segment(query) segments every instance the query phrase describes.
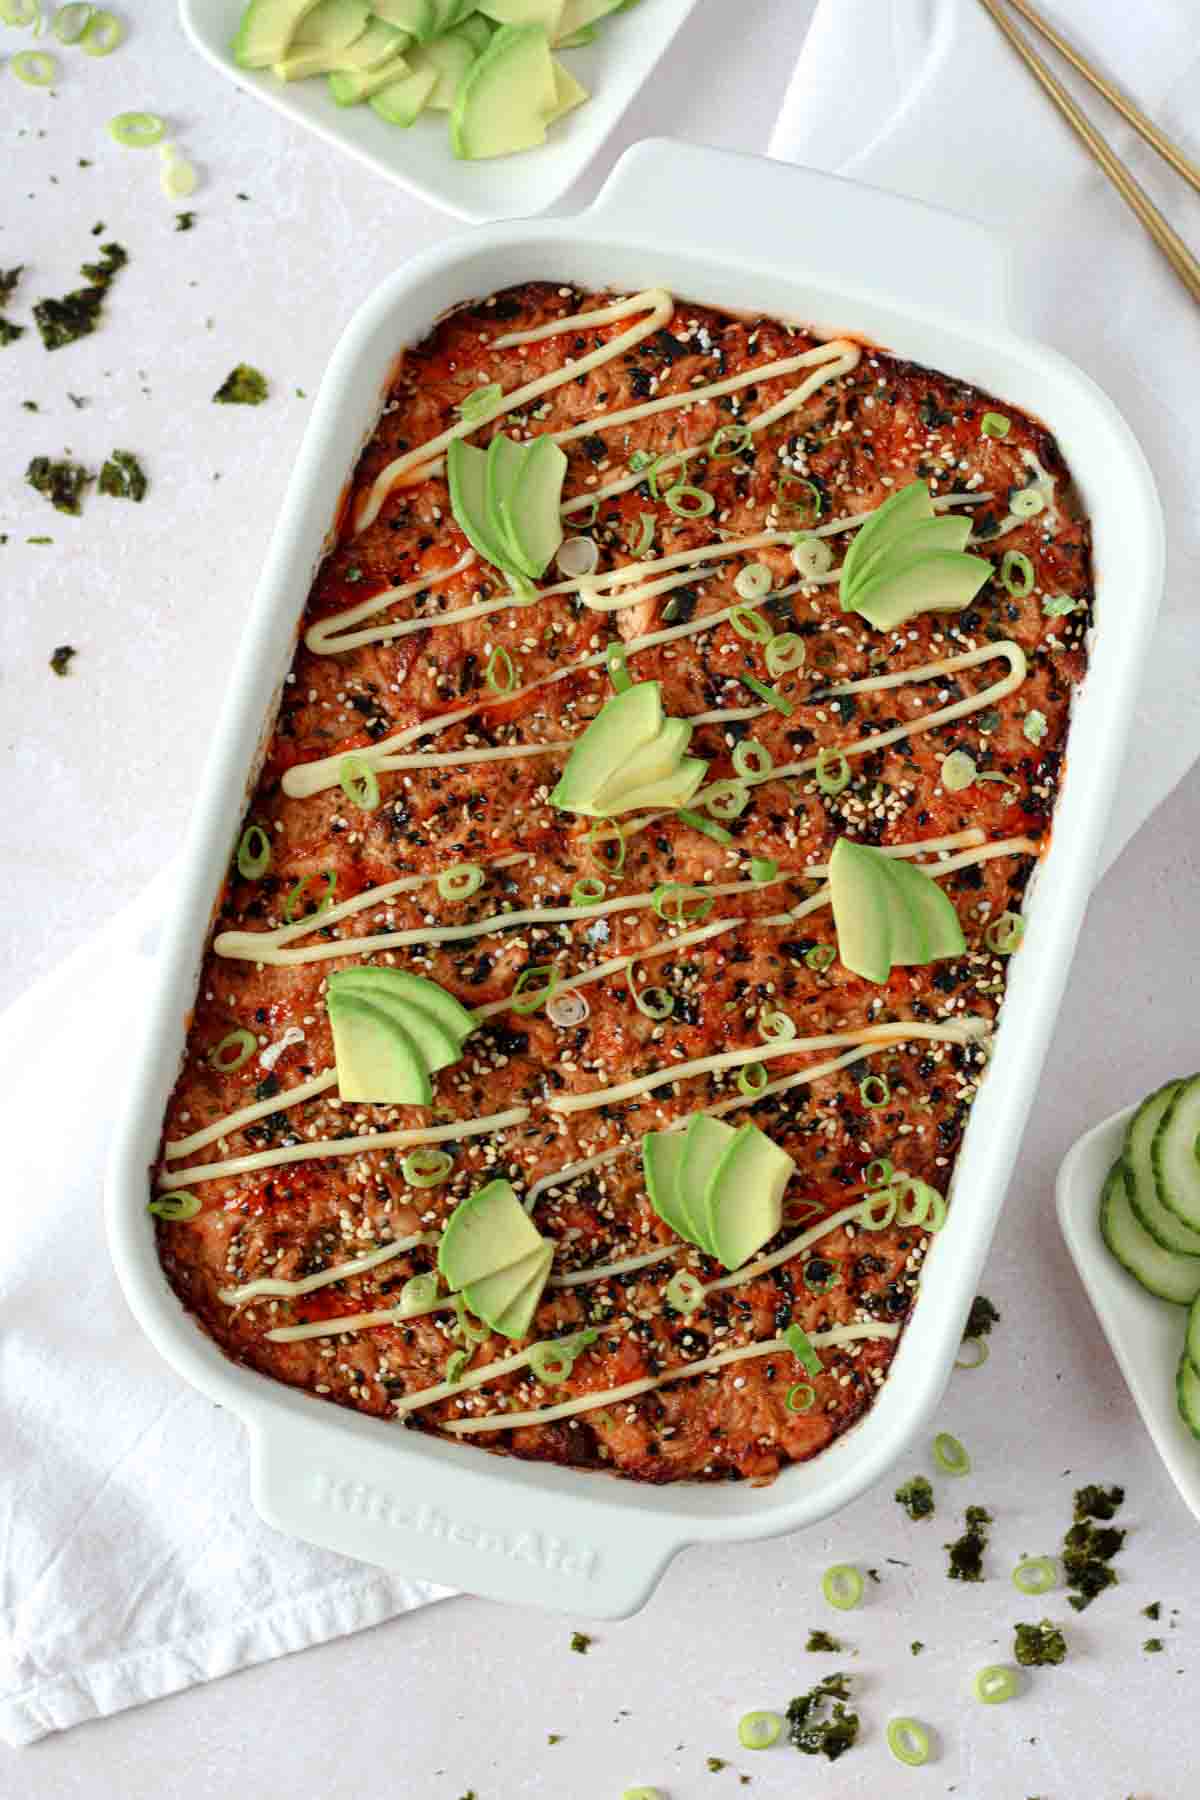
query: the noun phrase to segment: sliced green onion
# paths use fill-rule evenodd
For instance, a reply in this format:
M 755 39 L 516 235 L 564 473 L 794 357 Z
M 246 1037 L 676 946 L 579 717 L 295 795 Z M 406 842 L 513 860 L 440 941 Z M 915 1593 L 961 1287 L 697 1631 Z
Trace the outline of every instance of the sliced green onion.
M 858 1221 L 862 1229 L 870 1231 L 881 1231 L 889 1228 L 896 1218 L 898 1203 L 896 1193 L 889 1187 L 880 1187 L 863 1202 Z M 882 1214 L 877 1210 L 882 1203 Z
M 701 488 L 679 481 L 663 495 L 664 502 L 675 515 L 687 518 L 698 518 L 705 517 L 712 513 L 715 507 L 715 498 Z
M 319 876 L 315 874 L 306 875 L 297 882 L 287 897 L 284 908 L 284 923 L 294 923 L 300 902 L 310 883 L 322 878 L 326 885 L 325 891 L 315 909 L 315 914 L 319 915 L 327 910 L 333 903 L 333 898 L 337 884 L 337 877 L 334 871 L 321 871 Z
M 764 1064 L 759 1061 L 744 1066 L 739 1070 L 736 1080 L 736 1084 L 741 1093 L 748 1097 L 757 1094 L 766 1086 L 769 1079 L 769 1073 Z
M 759 1023 L 760 1034 L 766 1041 L 786 1041 L 796 1036 L 797 1030 L 795 1022 L 789 1015 L 778 1009 L 764 1009 L 760 1016 Z
M 891 1159 L 886 1157 L 875 1158 L 867 1164 L 864 1171 L 864 1181 L 868 1187 L 884 1187 L 891 1181 L 895 1171 Z
M 988 1359 L 990 1353 L 986 1339 L 982 1337 L 965 1337 L 959 1353 L 955 1360 L 955 1367 L 965 1371 L 970 1371 L 981 1367 Z M 969 1354 L 962 1354 L 969 1350 Z
M 471 863 L 460 863 L 438 873 L 436 885 L 439 895 L 444 899 L 451 902 L 466 900 L 476 893 L 484 883 L 484 872 L 478 865 Z
M 509 652 L 501 646 L 496 646 L 491 650 L 484 672 L 485 683 L 493 692 L 506 693 L 515 690 L 518 680 L 517 669 Z
M 976 1675 L 974 1685 L 977 1698 L 986 1705 L 1004 1703 L 1014 1697 L 1018 1690 L 1017 1678 L 1011 1669 L 1002 1665 L 992 1665 L 980 1670 Z
M 236 862 L 239 873 L 247 880 L 257 880 L 267 873 L 271 867 L 273 854 L 270 838 L 262 826 L 255 824 L 247 828 L 240 839 L 236 854 Z
M 804 511 L 811 522 L 821 517 L 823 498 L 820 490 L 809 480 L 790 474 L 782 474 L 776 484 L 776 505 L 782 509 Z
M 808 1335 L 799 1324 L 792 1324 L 783 1333 L 783 1341 L 799 1362 L 805 1373 L 814 1378 L 822 1372 L 823 1366 Z
M 166 122 L 160 115 L 144 112 L 127 112 L 116 115 L 108 124 L 109 133 L 119 145 L 133 148 L 152 147 L 160 142 L 166 135 Z
M 792 563 L 802 582 L 813 582 L 829 572 L 832 566 L 833 554 L 831 546 L 823 539 L 801 536 L 793 540 Z
M 893 1178 L 892 1189 L 898 1196 L 898 1222 L 902 1227 L 921 1226 L 933 1230 L 939 1229 L 945 1215 L 944 1200 L 929 1184 L 912 1176 L 898 1174 Z M 936 1222 L 930 1223 L 931 1212 Z
M 715 903 L 714 896 L 705 893 L 702 889 L 678 883 L 659 884 L 652 892 L 652 906 L 657 916 L 672 924 L 701 923 L 707 918 Z
M 509 1000 L 512 1009 L 521 1014 L 531 1014 L 545 1004 L 557 988 L 560 977 L 556 966 L 548 964 L 531 966 L 522 971 L 510 993 Z
M 257 1040 L 253 1033 L 242 1027 L 227 1033 L 210 1051 L 207 1059 L 211 1067 L 221 1073 L 231 1073 L 241 1068 L 257 1050 Z
M 1034 517 L 1044 509 L 1046 504 L 1045 497 L 1039 489 L 1031 487 L 1020 491 L 1013 495 L 1010 501 L 1010 509 L 1015 516 L 1022 518 Z
M 147 1210 L 156 1216 L 168 1221 L 186 1221 L 198 1215 L 202 1205 L 200 1198 L 193 1193 L 182 1191 L 175 1191 L 154 1197 L 147 1203 Z
M 592 863 L 615 875 L 620 874 L 624 866 L 627 852 L 627 845 L 622 827 L 616 820 L 599 819 L 592 825 L 586 835 L 585 844 Z M 615 853 L 610 858 L 602 847 L 610 842 L 616 845 Z
M 842 751 L 823 747 L 818 752 L 815 774 L 816 784 L 821 792 L 832 797 L 841 793 L 850 784 L 851 772 L 848 760 Z
M 841 1273 L 833 1266 L 824 1263 L 825 1273 L 812 1273 L 813 1263 L 822 1266 L 824 1259 L 814 1258 L 812 1263 L 806 1265 L 803 1276 L 805 1287 L 809 1293 L 819 1296 L 826 1294 L 841 1284 Z
M 1025 922 L 1023 917 L 1010 911 L 1005 911 L 989 924 L 984 934 L 986 944 L 994 952 L 1004 955 L 1012 954 L 1021 946 L 1025 931 Z
M 404 1178 L 409 1186 L 420 1189 L 432 1188 L 444 1184 L 453 1169 L 453 1159 L 446 1151 L 431 1147 L 426 1147 L 415 1150 L 403 1160 L 401 1167 Z
M 735 591 L 743 600 L 752 601 L 762 599 L 771 589 L 773 577 L 771 569 L 762 563 L 754 562 L 743 567 L 736 576 L 733 584 Z
M 739 605 L 732 609 L 729 616 L 730 625 L 737 635 L 745 640 L 764 644 L 770 641 L 773 634 L 770 623 L 757 611 L 752 607 Z
M 744 424 L 726 424 L 719 427 L 707 444 L 707 456 L 710 461 L 734 460 L 753 445 L 753 433 L 750 427 Z M 726 442 L 731 446 L 724 449 Z
M 1045 1557 L 1023 1559 L 1012 1572 L 1012 1582 L 1023 1595 L 1032 1596 L 1044 1594 L 1056 1586 L 1058 1581 L 1058 1573 L 1054 1562 Z
M 27 85 L 38 87 L 49 87 L 58 77 L 58 64 L 56 58 L 47 52 L 26 49 L 12 56 L 9 65 L 14 76 Z
M 1023 734 L 1027 740 L 1036 745 L 1040 743 L 1046 734 L 1048 723 L 1044 714 L 1039 709 L 1031 709 L 1025 716 L 1023 723 Z
M 444 1381 L 450 1385 L 456 1384 L 461 1378 L 473 1354 L 473 1350 L 461 1349 L 456 1351 L 448 1358 L 444 1373 Z
M 789 1388 L 785 1398 L 785 1406 L 788 1411 L 795 1414 L 803 1414 L 812 1410 L 817 1398 L 815 1389 L 809 1383 L 796 1383 Z
M 648 1786 L 640 1786 L 623 1790 L 622 1800 L 665 1800 L 660 1789 Z
M 583 993 L 574 990 L 556 994 L 547 1002 L 546 1011 L 551 1023 L 560 1029 L 569 1029 L 584 1023 L 590 1015 L 590 1005 Z
M 750 870 L 752 880 L 758 883 L 768 883 L 774 880 L 778 873 L 779 865 L 777 860 L 768 858 L 755 858 L 751 860 Z
M 372 812 L 378 808 L 381 798 L 378 778 L 371 764 L 363 757 L 352 754 L 342 758 L 339 767 L 339 779 L 340 785 L 347 798 L 362 811 Z
M 917 1721 L 909 1717 L 899 1717 L 889 1721 L 886 1731 L 886 1737 L 889 1749 L 896 1760 L 907 1766 L 916 1767 L 922 1766 L 930 1756 L 930 1739 L 927 1730 Z
M 453 1296 L 451 1303 L 455 1314 L 455 1332 L 468 1344 L 474 1345 L 484 1342 L 491 1334 L 491 1328 L 485 1323 L 478 1322 L 470 1316 L 464 1298 L 460 1292 Z
M 784 717 L 790 717 L 793 711 L 793 704 L 773 688 L 752 675 L 739 672 L 737 679 L 767 704 Z
M 438 1296 L 438 1276 L 436 1272 L 426 1272 L 412 1277 L 405 1282 L 398 1295 L 395 1312 L 401 1318 L 423 1310 L 434 1303 Z
M 190 162 L 173 153 L 164 158 L 160 174 L 160 186 L 167 197 L 173 199 L 186 198 L 193 193 L 197 184 L 196 170 Z M 164 146 L 164 151 L 170 147 Z
M 595 905 L 604 899 L 607 891 L 605 882 L 596 877 L 584 877 L 574 883 L 570 897 L 571 907 L 585 908 Z
M 783 1727 L 783 1719 L 777 1713 L 762 1711 L 746 1713 L 738 1722 L 737 1731 L 740 1744 L 748 1750 L 764 1750 L 775 1744 L 780 1737 Z
M 1000 578 L 1003 586 L 1007 592 L 1015 597 L 1023 597 L 1032 591 L 1036 579 L 1034 565 L 1028 556 L 1020 551 L 1005 551 L 1001 564 Z
M 981 431 L 984 436 L 1000 439 L 1006 438 L 1009 433 L 1011 422 L 1007 416 L 994 412 L 989 411 L 984 413 L 981 423 Z
M 1065 595 L 1045 597 L 1042 602 L 1042 610 L 1047 617 L 1058 618 L 1067 616 L 1080 609 L 1082 603 L 1073 597 Z
M 643 557 L 652 544 L 655 533 L 656 519 L 654 514 L 647 512 L 643 512 L 638 515 L 640 528 L 637 542 L 630 547 L 629 553 L 636 558 Z
M 40 18 L 40 0 L 0 0 L 0 21 L 8 25 L 20 27 L 28 27 L 38 25 Z
M 558 1339 L 546 1340 L 533 1344 L 530 1351 L 530 1365 L 537 1379 L 545 1385 L 559 1385 L 567 1380 L 579 1355 L 598 1335 L 595 1329 L 587 1328 Z
M 656 470 L 665 457 L 662 453 L 655 455 L 645 451 L 637 450 L 630 458 L 628 466 L 632 473 L 644 475 L 652 495 L 656 499 L 660 497 L 657 482 Z
M 977 774 L 977 766 L 972 757 L 962 750 L 956 750 L 945 757 L 941 765 L 940 775 L 943 787 L 948 793 L 961 791 L 974 784 Z
M 585 503 L 580 512 L 579 521 L 585 527 L 589 527 L 596 522 L 599 510 L 599 499 L 592 498 Z
M 627 651 L 624 643 L 612 643 L 605 650 L 605 665 L 610 681 L 615 693 L 622 693 L 633 685 L 633 679 L 628 670 L 627 663 Z
M 732 760 L 735 771 L 740 776 L 758 780 L 764 779 L 771 771 L 774 765 L 774 759 L 769 750 L 752 738 L 740 740 L 734 748 Z
M 817 944 L 812 946 L 805 952 L 804 959 L 806 967 L 815 972 L 821 973 L 831 967 L 836 958 L 836 950 L 834 946 L 829 944 Z
M 686 1314 L 690 1313 L 703 1304 L 705 1290 L 703 1283 L 692 1273 L 686 1270 L 677 1272 L 668 1284 L 665 1293 L 666 1300 L 675 1311 Z
M 676 816 L 680 822 L 687 825 L 723 846 L 727 846 L 733 842 L 732 834 L 716 822 L 688 809 L 680 809 Z
M 845 1611 L 855 1609 L 861 1602 L 864 1591 L 864 1580 L 860 1571 L 851 1564 L 835 1564 L 826 1570 L 822 1578 L 822 1590 L 825 1600 L 837 1609 Z
M 84 52 L 95 57 L 106 56 L 120 46 L 125 36 L 125 28 L 119 18 L 108 10 L 100 9 L 92 17 L 85 28 L 79 41 Z
M 890 1086 L 884 1077 L 872 1075 L 863 1079 L 859 1084 L 860 1098 L 864 1106 L 873 1109 L 886 1105 L 891 1097 Z
M 72 0 L 72 3 L 60 6 L 55 15 L 52 26 L 53 34 L 58 41 L 67 45 L 76 43 L 82 35 L 92 16 L 93 8 L 91 4 L 82 4 Z
M 749 789 L 744 782 L 736 780 L 723 780 L 712 784 L 704 796 L 704 805 L 711 814 L 722 820 L 736 820 L 746 810 L 751 798 Z
M 939 1433 L 934 1437 L 932 1449 L 933 1460 L 937 1468 L 946 1475 L 960 1477 L 969 1473 L 972 1465 L 969 1453 L 958 1439 L 947 1433 Z
M 626 981 L 635 1005 L 643 1015 L 660 1023 L 673 1015 L 675 1003 L 674 996 L 667 989 L 657 986 L 648 986 L 639 990 L 635 983 L 636 958 L 631 958 L 625 969 Z
M 783 632 L 772 637 L 766 646 L 765 659 L 768 672 L 773 678 L 804 666 L 806 659 L 806 646 L 804 640 L 797 633 Z
M 503 389 L 499 383 L 489 383 L 473 390 L 455 409 L 464 423 L 476 423 L 485 416 L 503 397 Z

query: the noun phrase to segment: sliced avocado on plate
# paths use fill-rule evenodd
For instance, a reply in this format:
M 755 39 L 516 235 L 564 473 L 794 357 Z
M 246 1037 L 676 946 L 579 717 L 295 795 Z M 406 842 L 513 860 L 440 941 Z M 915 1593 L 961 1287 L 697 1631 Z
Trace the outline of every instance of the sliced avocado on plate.
M 242 68 L 266 68 L 280 60 L 307 14 L 314 10 L 318 0 L 249 0 L 231 44 L 233 59 Z
M 459 159 L 476 160 L 514 153 L 540 145 L 545 139 L 545 119 L 558 103 L 547 31 L 539 24 L 503 24 L 465 75 L 457 93 L 450 119 L 452 149 Z

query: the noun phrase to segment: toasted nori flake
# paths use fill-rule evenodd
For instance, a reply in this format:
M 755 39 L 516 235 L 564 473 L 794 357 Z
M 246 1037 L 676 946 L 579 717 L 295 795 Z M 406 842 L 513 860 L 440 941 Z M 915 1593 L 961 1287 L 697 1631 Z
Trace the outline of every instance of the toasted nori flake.
M 982 1558 L 988 1542 L 988 1527 L 992 1522 L 992 1516 L 984 1507 L 968 1506 L 965 1513 L 966 1529 L 959 1539 L 945 1545 L 949 1555 L 948 1578 L 974 1582 L 983 1580 Z
M 52 503 L 57 511 L 79 517 L 84 488 L 94 479 L 83 466 L 68 459 L 56 461 L 44 456 L 31 459 L 25 474 L 25 481 Z
M 857 1739 L 860 1723 L 859 1715 L 848 1710 L 842 1703 L 850 1695 L 849 1678 L 845 1673 L 835 1673 L 825 1678 L 807 1693 L 794 1697 L 786 1709 L 789 1742 L 806 1755 L 824 1754 L 831 1762 L 840 1757 Z
M 228 375 L 213 396 L 214 403 L 258 405 L 265 401 L 268 396 L 268 382 L 261 372 L 244 363 L 239 363 Z
M 132 452 L 114 449 L 102 467 L 99 478 L 99 491 L 105 495 L 141 502 L 145 495 L 148 485 L 147 479 L 136 456 Z
M 1067 1655 L 1067 1646 L 1063 1632 L 1049 1620 L 1043 1620 L 1038 1624 L 1017 1623 L 1015 1627 L 1014 1642 L 1014 1656 L 1019 1664 L 1026 1667 L 1062 1664 Z
M 74 647 L 66 644 L 55 648 L 49 660 L 49 666 L 57 676 L 63 677 L 67 675 L 71 661 L 77 653 Z
M 917 1475 L 896 1489 L 894 1497 L 906 1510 L 910 1518 L 915 1521 L 932 1516 L 935 1510 L 932 1486 L 926 1477 Z

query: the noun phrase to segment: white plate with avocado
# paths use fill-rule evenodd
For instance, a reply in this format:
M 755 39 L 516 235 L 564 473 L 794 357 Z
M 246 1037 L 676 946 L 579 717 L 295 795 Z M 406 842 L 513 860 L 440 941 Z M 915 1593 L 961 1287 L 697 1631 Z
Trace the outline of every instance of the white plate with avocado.
M 1149 1234 L 1129 1203 L 1129 1189 L 1118 1166 L 1133 1122 L 1148 1115 L 1167 1090 L 1161 1090 L 1140 1105 L 1128 1107 L 1099 1124 L 1076 1142 L 1061 1164 L 1057 1180 L 1057 1210 L 1065 1242 L 1144 1423 L 1187 1507 L 1200 1519 L 1200 1440 L 1186 1425 L 1180 1411 L 1179 1375 L 1189 1367 L 1184 1348 L 1189 1326 L 1186 1273 L 1189 1263 L 1196 1261 L 1196 1288 L 1200 1290 L 1200 1257 L 1182 1259 Z M 1172 1210 L 1147 1215 L 1147 1207 L 1156 1207 L 1153 1193 L 1138 1195 L 1143 1217 L 1150 1216 L 1158 1232 L 1175 1231 L 1182 1222 Z M 1153 1293 L 1120 1262 L 1108 1245 L 1112 1242 L 1158 1291 Z M 1191 1309 L 1193 1344 L 1200 1321 L 1200 1304 Z M 1101 1208 L 1107 1207 L 1107 1241 L 1101 1225 Z M 1113 1190 L 1118 1179 L 1123 1192 Z
M 580 176 L 675 37 L 697 0 L 446 0 L 180 0 L 180 16 L 189 39 L 208 60 L 239 85 L 376 171 L 450 214 L 475 222 L 538 215 L 554 205 Z

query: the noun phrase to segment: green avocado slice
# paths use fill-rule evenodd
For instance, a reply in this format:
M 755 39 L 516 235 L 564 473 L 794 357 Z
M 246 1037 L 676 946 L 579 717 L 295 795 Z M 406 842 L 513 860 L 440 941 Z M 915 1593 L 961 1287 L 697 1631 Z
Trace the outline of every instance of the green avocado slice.
M 438 1268 L 452 1291 L 460 1291 L 514 1265 L 534 1252 L 546 1247 L 507 1180 L 499 1179 L 487 1184 L 457 1206 L 446 1225 L 438 1248 Z
M 892 630 L 921 613 L 963 610 L 992 576 L 994 566 L 986 559 L 953 551 L 931 551 L 897 567 L 886 561 L 881 574 L 867 577 L 854 592 L 848 606 L 879 630 Z
M 503 24 L 460 82 L 450 116 L 451 144 L 455 155 L 461 159 L 477 160 L 526 150 L 545 142 L 545 116 L 555 108 L 556 92 L 548 32 L 542 24 Z
M 359 994 L 348 993 L 340 997 L 331 994 L 328 1002 L 340 1096 L 345 1100 L 385 1104 L 429 1105 L 433 1097 L 427 1069 L 414 1042 L 393 1016 Z
M 447 447 L 446 464 L 451 506 L 456 521 L 475 550 L 496 568 L 506 568 L 504 548 L 491 535 L 486 500 L 486 453 L 460 439 L 455 439 Z
M 898 859 L 889 858 L 874 851 L 881 875 L 889 889 L 888 902 L 890 935 L 889 952 L 889 966 L 923 964 L 929 960 L 924 908 L 913 906 L 904 875 L 897 875 Z
M 966 517 L 946 515 L 923 520 L 898 532 L 866 555 L 848 588 L 848 606 L 853 611 L 856 596 L 865 583 L 893 569 L 902 568 L 907 562 L 936 550 L 964 553 L 971 531 L 971 521 Z
M 444 1029 L 433 1016 L 399 997 L 383 992 L 344 987 L 337 991 L 342 996 L 352 996 L 366 1000 L 395 1023 L 396 1027 L 408 1037 L 428 1075 L 458 1062 L 461 1054 L 461 1044 L 458 1038 Z
M 507 1267 L 474 1281 L 462 1290 L 464 1300 L 470 1311 L 494 1329 L 499 1329 L 499 1321 L 521 1296 L 524 1289 L 539 1275 L 543 1286 L 553 1260 L 553 1245 L 544 1244 Z
M 331 72 L 327 78 L 330 94 L 338 106 L 351 106 L 370 99 L 376 92 L 394 83 L 411 71 L 401 48 L 393 54 L 389 55 L 369 69 L 341 69 Z M 397 34 L 401 43 L 408 43 L 403 34 Z
M 368 965 L 335 972 L 328 979 L 330 994 L 341 991 L 358 991 L 369 997 L 386 993 L 432 1016 L 452 1038 L 463 1039 L 476 1029 L 477 1022 L 473 1014 L 444 989 L 430 979 L 397 969 Z
M 562 544 L 564 534 L 560 509 L 562 488 L 568 461 L 561 448 L 549 436 L 540 436 L 524 447 L 522 461 L 513 484 L 501 501 L 507 540 L 515 546 L 521 568 L 531 577 L 543 575 Z
M 575 742 L 560 779 L 551 796 L 551 803 L 565 810 L 597 814 L 596 794 L 626 760 L 659 734 L 663 721 L 660 685 L 656 682 L 636 683 L 610 699 Z
M 487 531 L 505 559 L 506 565 L 529 577 L 539 572 L 527 563 L 510 529 L 510 519 L 506 504 L 517 483 L 525 461 L 526 451 L 524 446 L 501 432 L 492 439 L 485 454 L 485 511 Z
M 679 1190 L 682 1208 L 691 1226 L 691 1238 L 710 1255 L 715 1255 L 707 1202 L 710 1180 L 737 1135 L 734 1128 L 705 1114 L 695 1114 L 690 1121 L 685 1134 L 685 1147 L 679 1179 Z
M 882 865 L 889 860 L 847 838 L 838 838 L 830 859 L 830 882 L 832 906 L 840 960 L 847 969 L 879 985 L 888 981 L 892 964 L 892 914 L 894 890 Z
M 643 1137 L 643 1166 L 648 1195 L 655 1212 L 677 1235 L 702 1247 L 693 1235 L 690 1222 L 681 1203 L 679 1176 L 685 1148 L 685 1131 L 678 1130 L 669 1132 L 652 1132 Z
M 626 759 L 601 786 L 594 798 L 603 812 L 619 807 L 626 794 L 663 783 L 673 777 L 690 741 L 693 726 L 686 720 L 665 718 L 659 731 L 653 739 Z
M 317 0 L 251 0 L 242 13 L 231 47 L 234 62 L 241 68 L 265 68 L 281 59 L 305 17 L 317 5 Z
M 411 73 L 391 82 L 369 98 L 369 106 L 388 123 L 406 128 L 413 124 L 428 102 L 437 79 L 435 71 L 428 69 L 420 70 L 414 67 Z
M 923 521 L 931 520 L 935 515 L 928 489 L 922 481 L 909 485 L 893 494 L 876 509 L 855 536 L 844 558 L 841 570 L 840 589 L 842 609 L 849 610 L 848 595 L 856 583 L 864 564 L 875 552 L 902 532 Z
M 782 1221 L 782 1198 L 795 1167 L 794 1161 L 753 1123 L 738 1130 L 711 1176 L 705 1199 L 712 1241 L 712 1253 L 728 1270 L 739 1268 L 779 1231 Z
M 891 957 L 893 965 L 924 964 L 964 954 L 966 945 L 958 915 L 952 902 L 935 880 L 923 870 L 906 861 L 884 858 L 888 875 L 904 917 L 916 930 L 911 941 L 895 919 Z
M 628 791 L 615 806 L 600 808 L 601 816 L 610 811 L 623 813 L 644 808 L 674 809 L 688 805 L 705 779 L 710 765 L 698 758 L 684 758 L 672 775 L 662 781 Z
M 512 1302 L 497 1318 L 493 1328 L 502 1335 L 515 1339 L 525 1337 L 529 1332 L 546 1284 L 553 1257 L 553 1246 L 546 1245 L 543 1262 L 537 1267 Z

